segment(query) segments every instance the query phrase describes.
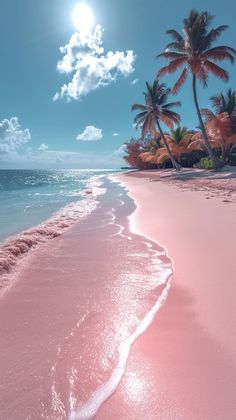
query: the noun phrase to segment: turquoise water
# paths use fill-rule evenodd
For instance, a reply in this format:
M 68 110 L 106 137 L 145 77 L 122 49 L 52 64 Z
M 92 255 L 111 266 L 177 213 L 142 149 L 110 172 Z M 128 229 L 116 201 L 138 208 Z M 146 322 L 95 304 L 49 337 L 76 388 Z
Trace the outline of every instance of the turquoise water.
M 0 170 L 0 242 L 9 237 L 21 232 L 38 224 L 49 218 L 55 212 L 69 203 L 77 201 L 82 199 L 81 192 L 86 189 L 89 181 L 114 172 L 116 170 Z

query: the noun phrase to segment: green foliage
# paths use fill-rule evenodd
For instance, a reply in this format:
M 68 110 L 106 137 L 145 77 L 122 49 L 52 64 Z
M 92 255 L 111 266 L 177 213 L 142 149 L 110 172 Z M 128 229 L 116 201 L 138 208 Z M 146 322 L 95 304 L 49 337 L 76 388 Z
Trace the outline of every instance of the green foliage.
M 175 129 L 170 130 L 170 134 L 172 139 L 175 144 L 179 144 L 184 137 L 188 134 L 188 131 L 186 127 L 179 126 Z
M 214 168 L 212 160 L 208 157 L 204 157 L 203 159 L 202 157 L 198 165 L 199 168 L 209 170 Z

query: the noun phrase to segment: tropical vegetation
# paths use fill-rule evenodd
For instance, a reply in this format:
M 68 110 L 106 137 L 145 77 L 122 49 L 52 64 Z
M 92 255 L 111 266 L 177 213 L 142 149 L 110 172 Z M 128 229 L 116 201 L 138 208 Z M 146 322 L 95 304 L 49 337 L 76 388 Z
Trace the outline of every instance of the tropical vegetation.
M 236 91 L 231 89 L 226 92 L 215 95 L 210 98 L 211 108 L 200 108 L 197 92 L 197 82 L 200 82 L 206 89 L 209 77 L 213 75 L 226 82 L 230 79 L 228 72 L 217 63 L 228 60 L 233 65 L 236 57 L 236 50 L 229 45 L 215 45 L 222 34 L 229 27 L 225 24 L 212 29 L 213 17 L 207 12 L 199 12 L 193 9 L 188 17 L 184 19 L 182 34 L 174 29 L 167 30 L 167 34 L 171 36 L 171 41 L 158 56 L 168 60 L 167 65 L 159 69 L 156 78 L 152 84 L 146 82 L 146 89 L 143 104 L 136 104 L 132 105 L 132 111 L 139 111 L 134 120 L 136 127 L 141 129 L 141 135 L 138 140 L 132 139 L 126 143 L 126 153 L 125 160 L 131 165 L 141 169 L 157 167 L 174 167 L 177 171 L 183 167 L 197 165 L 209 168 L 219 169 L 225 164 L 236 164 Z M 180 125 L 181 119 L 179 114 L 172 108 L 179 107 L 182 103 L 170 99 L 170 95 L 176 95 L 189 75 L 191 76 L 192 82 L 193 97 L 199 123 L 199 130 L 190 130 Z M 172 89 L 160 82 L 161 77 L 175 72 L 181 68 L 181 74 Z M 163 125 L 170 130 L 164 131 Z
M 134 104 L 132 107 L 132 111 L 139 110 L 140 112 L 135 116 L 134 122 L 137 128 L 141 126 L 142 132 L 142 137 L 144 137 L 147 132 L 155 133 L 158 128 L 161 138 L 165 147 L 167 154 L 171 161 L 173 166 L 178 170 L 182 167 L 180 165 L 177 161 L 171 150 L 161 127 L 161 122 L 171 129 L 173 129 L 174 125 L 180 123 L 180 115 L 172 110 L 171 108 L 176 107 L 181 105 L 179 101 L 177 102 L 168 103 L 167 101 L 170 94 L 170 89 L 166 87 L 165 83 L 160 84 L 158 80 L 155 80 L 152 86 L 146 81 L 146 86 L 147 90 L 144 92 L 145 102 L 144 104 Z

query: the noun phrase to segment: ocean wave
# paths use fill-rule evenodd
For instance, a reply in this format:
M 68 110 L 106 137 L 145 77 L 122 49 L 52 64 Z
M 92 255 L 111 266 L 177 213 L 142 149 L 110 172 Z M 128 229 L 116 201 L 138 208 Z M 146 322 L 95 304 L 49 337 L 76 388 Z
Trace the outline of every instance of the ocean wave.
M 157 313 L 166 302 L 171 286 L 171 277 L 173 273 L 171 261 L 164 251 L 164 247 L 163 250 L 164 254 L 161 261 L 159 250 L 152 252 L 156 255 L 153 259 L 157 258 L 159 270 L 156 271 L 156 281 L 155 288 L 162 285 L 162 291 L 154 304 L 137 325 L 133 333 L 128 336 L 124 341 L 120 342 L 117 349 L 118 357 L 117 363 L 107 381 L 97 388 L 95 391 L 87 401 L 78 407 L 75 406 L 76 399 L 73 395 L 73 387 L 71 388 L 70 399 L 71 404 L 70 405 L 69 420 L 91 420 L 95 418 L 99 410 L 104 403 L 116 390 L 125 372 L 127 363 L 131 349 L 136 340 L 145 332 L 152 323 Z
M 146 251 L 136 251 L 130 255 L 138 259 L 143 257 L 150 258 L 149 277 L 145 279 L 145 285 L 149 284 L 150 291 L 160 289 L 160 293 L 153 305 L 139 321 L 131 334 L 119 343 L 117 349 L 117 362 L 112 371 L 109 378 L 97 388 L 85 402 L 76 405 L 76 399 L 73 393 L 73 386 L 71 387 L 70 400 L 70 411 L 68 416 L 69 420 L 91 420 L 95 418 L 99 410 L 105 402 L 113 395 L 121 381 L 126 369 L 127 362 L 130 354 L 131 349 L 136 340 L 147 330 L 152 323 L 156 315 L 167 300 L 171 285 L 171 278 L 173 274 L 173 262 L 169 256 L 165 247 L 136 231 L 135 227 L 131 222 L 134 212 L 129 217 L 129 227 L 128 232 L 125 232 L 125 227 L 117 222 L 114 207 L 106 213 L 111 217 L 111 224 L 115 224 L 118 229 L 114 236 L 118 235 L 132 241 L 134 239 L 132 234 L 140 234 L 145 240 Z M 121 182 L 116 180 L 113 176 L 109 176 L 110 181 L 121 185 Z M 137 273 L 129 273 L 129 281 L 133 276 L 137 276 Z M 120 206 L 123 206 L 124 201 L 120 198 Z M 122 184 L 123 187 L 128 193 L 128 189 Z M 132 197 L 137 209 L 137 204 Z
M 73 202 L 67 205 L 58 211 L 49 219 L 37 226 L 10 238 L 0 246 L 0 291 L 8 286 L 10 280 L 9 276 L 11 273 L 14 266 L 16 266 L 20 259 L 40 244 L 50 239 L 58 237 L 77 222 L 92 213 L 97 206 L 98 200 L 97 202 L 98 196 L 105 193 L 106 189 L 102 187 L 101 176 L 94 176 L 85 183 L 86 187 L 81 193 L 82 199 L 76 202 Z

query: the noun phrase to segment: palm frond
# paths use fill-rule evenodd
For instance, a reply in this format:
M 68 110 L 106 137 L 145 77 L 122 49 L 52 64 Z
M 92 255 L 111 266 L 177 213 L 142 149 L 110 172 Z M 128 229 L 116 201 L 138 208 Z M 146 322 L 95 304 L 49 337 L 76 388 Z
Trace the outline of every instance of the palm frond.
M 202 108 L 201 111 L 201 113 L 206 123 L 207 122 L 208 122 L 214 119 L 215 118 L 215 114 L 210 110 L 206 108 Z
M 151 129 L 152 123 L 152 119 L 151 115 L 148 115 L 145 119 L 142 126 L 142 138 L 144 138 L 146 133 Z
M 173 51 L 169 51 L 168 48 L 163 52 L 161 53 L 155 58 L 163 57 L 161 58 L 172 59 L 183 58 L 187 59 L 188 57 L 187 55 L 182 53 Z
M 175 124 L 179 124 L 181 119 L 179 114 L 173 111 L 169 110 L 162 110 L 162 115 L 163 115 L 168 118 Z
M 208 60 L 206 60 L 204 64 L 205 68 L 213 74 L 219 78 L 225 81 L 227 81 L 229 80 L 229 76 L 228 72 L 219 66 L 212 62 Z
M 176 101 L 174 102 L 168 103 L 162 106 L 162 109 L 170 109 L 174 107 L 180 107 L 181 105 L 181 101 Z
M 163 114 L 162 113 L 159 117 L 162 122 L 168 127 L 171 129 L 173 129 L 174 125 L 174 122 L 167 116 Z
M 235 57 L 236 51 L 232 49 L 233 51 L 229 51 L 230 49 L 224 46 L 220 46 L 222 47 L 216 47 L 211 49 L 204 52 L 201 57 L 205 59 L 212 59 L 216 61 L 219 61 L 228 60 L 233 64 L 235 60 Z
M 146 105 L 140 104 L 133 104 L 131 108 L 131 111 L 137 110 L 146 111 L 148 110 Z
M 171 42 L 166 46 L 165 51 L 170 50 L 170 51 L 174 51 L 184 54 L 186 53 L 186 50 L 184 42 Z M 161 56 L 162 55 L 158 55 L 157 57 Z
M 171 36 L 173 40 L 182 43 L 180 42 L 184 42 L 184 39 L 182 35 L 180 34 L 179 33 L 179 32 L 173 29 L 169 29 L 171 30 L 167 30 L 166 33 Z
M 172 90 L 173 94 L 177 94 L 180 89 L 186 80 L 188 75 L 188 71 L 187 68 L 184 68 L 179 78 L 175 84 Z
M 229 115 L 233 118 L 234 118 L 234 114 L 236 111 L 236 91 L 232 91 L 232 89 L 228 89 L 227 93 L 224 95 L 223 93 L 210 97 L 210 100 L 214 109 L 215 109 L 216 113 L 228 112 Z
M 212 105 L 216 112 L 218 112 L 219 108 L 220 110 L 221 99 L 221 95 L 219 94 L 220 95 L 215 95 L 210 97 L 210 102 L 211 100 Z
M 180 57 L 175 59 L 170 62 L 167 66 L 160 69 L 158 73 L 158 77 L 162 77 L 163 76 L 166 74 L 174 73 L 174 72 L 185 64 L 187 63 L 187 58 L 186 56 L 182 56 Z
M 145 119 L 148 113 L 148 111 L 144 111 L 136 115 L 136 117 L 134 119 L 134 124 L 139 124 L 140 120 L 142 120 L 144 117 Z
M 220 26 L 209 31 L 209 32 L 205 37 L 202 44 L 203 44 L 203 49 L 205 50 L 211 47 L 211 46 L 220 36 L 227 28 L 228 30 L 228 25 L 222 25 Z
M 191 67 L 192 72 L 200 81 L 203 85 L 205 88 L 207 85 L 208 77 L 208 73 L 207 69 L 200 60 L 196 60 L 194 64 Z

